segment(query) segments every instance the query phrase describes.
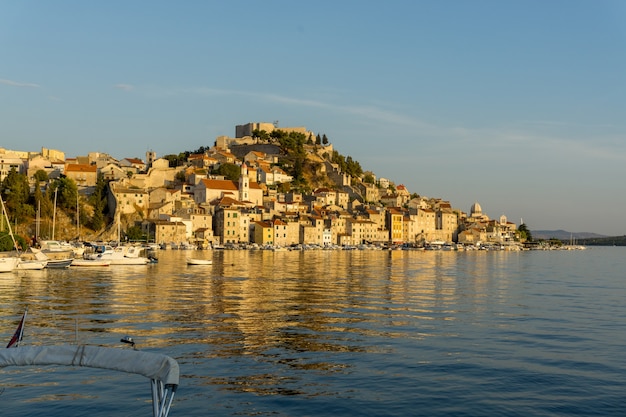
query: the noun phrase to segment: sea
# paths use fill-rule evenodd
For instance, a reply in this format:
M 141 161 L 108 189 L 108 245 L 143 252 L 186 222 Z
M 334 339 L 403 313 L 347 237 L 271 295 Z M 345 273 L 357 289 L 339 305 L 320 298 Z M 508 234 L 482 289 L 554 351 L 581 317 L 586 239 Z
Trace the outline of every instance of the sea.
M 8 343 L 25 309 L 28 309 L 22 345 L 88 344 L 133 349 L 119 340 L 127 335 L 134 339 L 138 350 L 167 354 L 179 362 L 181 377 L 169 416 L 319 416 L 626 416 L 626 247 L 590 247 L 581 251 L 413 251 L 409 250 L 295 251 L 228 250 L 220 251 L 160 250 L 156 264 L 0 273 L 0 339 Z M 147 416 L 152 414 L 149 379 L 135 374 L 98 369 L 49 366 L 0 368 L 0 416 Z M 212 259 L 212 265 L 186 266 L 187 257 Z

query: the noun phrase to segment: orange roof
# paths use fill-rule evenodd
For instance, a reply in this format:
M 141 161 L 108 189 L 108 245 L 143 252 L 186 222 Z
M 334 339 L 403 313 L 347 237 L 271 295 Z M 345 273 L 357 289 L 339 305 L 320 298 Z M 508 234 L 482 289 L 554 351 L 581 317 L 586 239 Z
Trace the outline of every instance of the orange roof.
M 203 179 L 202 182 L 208 190 L 209 189 L 234 190 L 236 191 L 238 189 L 236 183 L 230 180 Z
M 97 166 L 95 165 L 81 164 L 67 164 L 65 168 L 66 173 L 67 172 L 93 172 L 93 173 L 97 172 Z

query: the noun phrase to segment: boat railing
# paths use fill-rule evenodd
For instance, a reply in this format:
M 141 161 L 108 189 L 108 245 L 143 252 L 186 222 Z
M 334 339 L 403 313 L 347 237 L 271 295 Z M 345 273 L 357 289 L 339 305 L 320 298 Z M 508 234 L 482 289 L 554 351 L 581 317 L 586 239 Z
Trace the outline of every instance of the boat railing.
M 166 355 L 136 350 L 104 347 L 87 345 L 56 345 L 54 346 L 30 346 L 4 349 L 0 349 L 0 368 L 11 366 L 37 366 L 54 365 L 87 367 L 105 369 L 142 375 L 150 379 L 151 383 L 153 410 L 153 417 L 168 417 L 173 398 L 179 383 L 179 366 L 176 360 Z

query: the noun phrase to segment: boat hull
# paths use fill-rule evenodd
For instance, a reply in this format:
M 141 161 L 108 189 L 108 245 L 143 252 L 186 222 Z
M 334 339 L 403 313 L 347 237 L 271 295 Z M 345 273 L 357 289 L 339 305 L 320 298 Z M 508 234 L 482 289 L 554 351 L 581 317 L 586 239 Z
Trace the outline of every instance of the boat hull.
M 18 270 L 39 270 L 44 269 L 47 265 L 48 261 L 42 260 L 43 261 L 35 260 L 21 260 L 17 267 Z
M 188 258 L 186 262 L 187 262 L 187 265 L 212 265 L 212 260 L 200 259 Z
M 46 267 L 52 269 L 61 269 L 70 267 L 73 261 L 73 259 L 49 259 L 47 263 Z
M 2 257 L 4 258 L 0 258 L 0 272 L 10 272 L 16 269 L 20 261 L 20 257 Z
M 107 260 L 99 260 L 79 259 L 74 259 L 71 264 L 72 267 L 106 267 L 110 266 L 111 262 Z

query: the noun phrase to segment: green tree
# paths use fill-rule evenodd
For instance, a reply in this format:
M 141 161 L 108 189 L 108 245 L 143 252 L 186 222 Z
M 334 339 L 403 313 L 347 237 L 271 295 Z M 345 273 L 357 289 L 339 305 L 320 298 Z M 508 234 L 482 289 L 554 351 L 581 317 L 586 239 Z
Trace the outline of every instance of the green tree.
M 33 216 L 34 212 L 33 208 L 28 202 L 30 195 L 30 186 L 26 175 L 18 173 L 16 169 L 12 168 L 7 175 L 0 186 L 0 191 L 5 202 L 9 218 L 20 223 Z
M 530 231 L 525 223 L 523 223 L 518 227 L 519 237 L 520 235 L 520 240 L 525 241 L 533 241 L 532 235 Z
M 73 179 L 66 177 L 62 177 L 54 182 L 54 187 L 57 191 L 57 206 L 65 209 L 72 210 L 76 208 L 78 195 L 78 191 L 77 186 Z
M 34 179 L 38 181 L 39 182 L 43 182 L 48 180 L 48 175 L 45 170 L 39 169 L 41 170 L 37 170 L 34 175 Z
M 45 193 L 43 193 L 41 201 L 40 210 L 41 210 L 40 214 L 42 218 L 52 218 L 54 210 L 54 192 L 55 188 L 52 182 L 46 189 Z
M 346 173 L 350 175 L 351 177 L 356 178 L 360 177 L 361 176 L 363 172 L 359 162 L 352 159 L 349 155 L 346 159 Z
M 322 141 L 322 143 L 325 147 L 329 142 L 329 141 L 326 135 L 327 134 L 323 134 Z
M 184 183 L 186 180 L 185 172 L 182 170 L 178 172 L 177 172 L 175 176 L 175 180 L 181 183 Z
M 8 231 L 0 231 L 0 251 L 10 251 L 15 250 L 13 240 L 10 235 Z M 14 237 L 19 249 L 25 250 L 29 246 L 25 239 L 22 236 L 16 235 Z
M 364 176 L 363 181 L 364 183 L 373 184 L 375 183 L 375 180 L 373 175 L 369 173 Z
M 191 153 L 192 152 L 187 151 L 183 152 L 182 152 L 177 155 L 170 154 L 162 156 L 164 157 L 162 158 L 168 160 L 170 169 L 171 168 L 173 168 L 184 165 L 188 159 L 188 158 Z
M 89 222 L 92 229 L 97 231 L 101 229 L 105 226 L 105 211 L 107 208 L 107 199 L 108 185 L 102 174 L 99 174 L 94 191 L 88 201 L 93 207 L 93 215 Z
M 322 140 L 319 134 L 319 132 L 316 137 L 316 142 L 314 142 L 318 145 L 321 145 L 322 144 Z
M 270 139 L 270 135 L 265 130 L 261 130 L 255 129 L 252 133 L 252 137 L 255 138 L 259 139 L 262 142 L 269 142 Z
M 130 241 L 145 241 L 147 240 L 147 236 L 142 231 L 141 227 L 135 225 L 128 228 L 125 233 L 126 239 Z
M 218 169 L 214 173 L 218 175 L 223 175 L 227 179 L 234 181 L 238 181 L 241 173 L 241 168 L 237 165 L 229 163 L 225 163 L 220 165 Z

